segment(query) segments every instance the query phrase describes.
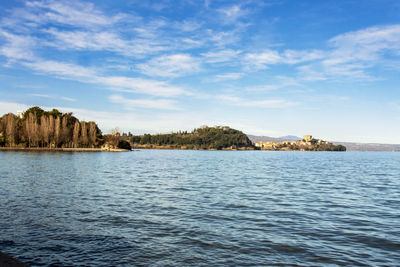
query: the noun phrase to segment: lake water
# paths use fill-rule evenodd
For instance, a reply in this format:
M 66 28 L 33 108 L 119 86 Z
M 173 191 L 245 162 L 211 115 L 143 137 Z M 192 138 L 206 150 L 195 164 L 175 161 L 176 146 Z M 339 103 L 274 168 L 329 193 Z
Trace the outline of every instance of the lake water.
M 252 266 L 256 265 L 279 266 L 400 266 L 400 153 L 223 151 L 138 150 L 124 153 L 88 153 L 0 152 L 0 250 L 32 265 L 103 266 Z

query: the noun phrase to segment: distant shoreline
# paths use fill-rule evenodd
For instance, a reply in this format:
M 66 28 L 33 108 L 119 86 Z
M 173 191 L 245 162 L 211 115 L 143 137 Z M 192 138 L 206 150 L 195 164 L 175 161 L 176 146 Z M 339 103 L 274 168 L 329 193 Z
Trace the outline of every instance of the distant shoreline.
M 14 147 L 0 147 L 0 151 L 27 151 L 48 152 L 126 152 L 131 150 L 119 149 L 111 149 L 91 148 L 34 148 Z

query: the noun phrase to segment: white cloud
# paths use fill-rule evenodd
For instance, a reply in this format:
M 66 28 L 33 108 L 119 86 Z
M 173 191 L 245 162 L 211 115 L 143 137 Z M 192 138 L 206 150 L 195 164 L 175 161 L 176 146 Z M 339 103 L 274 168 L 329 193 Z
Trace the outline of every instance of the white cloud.
M 236 22 L 239 18 L 243 17 L 248 14 L 248 10 L 244 9 L 239 5 L 233 5 L 229 7 L 225 7 L 217 10 L 219 12 L 223 15 L 223 19 L 225 23 L 231 23 Z
M 304 51 L 292 50 L 285 50 L 282 56 L 283 60 L 284 58 L 284 63 L 289 64 L 295 64 L 303 62 L 312 61 L 319 59 L 321 59 L 325 57 L 325 53 L 319 50 Z
M 328 79 L 326 74 L 322 71 L 321 72 L 321 68 L 316 68 L 312 65 L 303 65 L 305 66 L 301 66 L 297 67 L 299 79 L 306 81 L 321 81 L 326 80 Z
M 375 81 L 380 79 L 372 76 L 368 72 L 368 70 L 377 66 L 386 66 L 386 55 L 395 56 L 391 63 L 396 62 L 399 64 L 399 59 L 396 59 L 400 52 L 400 25 L 378 26 L 372 27 L 357 31 L 345 33 L 332 38 L 328 42 L 331 48 L 325 52 L 325 57 L 320 61 L 315 62 L 311 64 L 299 67 L 300 73 L 305 80 L 322 80 L 331 78 L 344 77 L 351 79 L 355 79 L 367 81 Z
M 236 28 L 236 29 L 228 31 L 219 31 L 219 32 L 211 30 L 207 30 L 207 37 L 203 37 L 206 38 L 212 42 L 219 47 L 223 47 L 237 42 L 241 39 L 238 33 L 239 28 Z
M 239 51 L 231 49 L 226 49 L 224 50 L 212 51 L 201 54 L 205 59 L 206 62 L 209 63 L 219 63 L 231 61 L 237 58 L 241 52 L 242 51 Z
M 297 87 L 302 85 L 298 82 L 298 79 L 295 79 L 291 77 L 283 76 L 278 76 L 276 77 L 275 78 L 276 82 L 274 83 L 258 85 L 259 86 L 254 86 L 246 87 L 245 90 L 251 92 L 264 92 L 269 91 L 276 90 L 287 87 Z
M 400 53 L 400 25 L 390 25 L 388 26 L 378 26 L 339 35 L 329 40 L 329 44 L 334 48 L 332 54 L 328 59 L 323 62 L 327 65 L 332 65 L 354 61 L 373 61 L 374 63 L 382 57 L 385 52 Z
M 30 1 L 26 2 L 25 7 L 13 10 L 10 16 L 6 17 L 1 20 L 2 28 L 7 29 L 11 32 L 22 34 L 27 36 L 35 34 L 38 48 L 51 47 L 60 50 L 77 50 L 100 51 L 109 51 L 126 56 L 143 57 L 147 55 L 156 53 L 171 48 L 172 43 L 169 38 L 160 38 L 159 29 L 168 23 L 161 19 L 156 20 L 152 20 L 148 23 L 142 22 L 140 18 L 125 14 L 107 15 L 98 9 L 91 3 L 75 1 L 58 1 L 49 0 L 45 1 Z
M 139 93 L 165 97 L 172 97 L 184 94 L 189 95 L 185 90 L 179 87 L 169 85 L 167 82 L 150 80 L 146 79 L 138 78 L 133 78 L 121 76 L 113 76 L 109 77 L 97 77 L 96 82 L 106 85 L 113 89 L 118 91 Z
M 316 50 L 308 51 L 286 50 L 282 53 L 279 53 L 278 51 L 267 49 L 260 53 L 249 53 L 244 56 L 243 62 L 246 68 L 250 69 L 252 68 L 259 69 L 263 69 L 268 68 L 269 65 L 282 64 L 290 64 L 288 65 L 294 64 L 317 60 L 324 57 L 324 53 Z
M 38 58 L 32 61 L 21 61 L 18 63 L 40 73 L 54 75 L 59 78 L 73 80 L 86 83 L 103 85 L 112 90 L 116 90 L 134 93 L 148 94 L 151 95 L 167 97 L 171 97 L 183 94 L 190 95 L 182 88 L 170 85 L 166 82 L 162 81 L 158 81 L 140 78 L 134 78 L 123 76 L 103 76 L 94 69 L 69 63 L 53 61 L 54 60 L 44 60 Z
M 165 55 L 152 59 L 145 63 L 136 65 L 139 70 L 143 73 L 149 76 L 172 77 L 176 77 L 197 72 L 200 70 L 200 62 L 195 58 L 188 54 L 175 54 L 173 55 Z
M 103 75 L 96 69 L 67 62 L 63 62 L 43 59 L 33 54 L 33 42 L 31 37 L 12 34 L 1 30 L 0 34 L 5 37 L 6 42 L 0 50 L 1 54 L 7 58 L 10 64 L 21 65 L 31 69 L 42 74 L 49 74 L 58 78 L 73 80 L 85 83 L 105 85 L 108 89 L 167 97 L 177 96 L 183 94 L 189 94 L 184 89 L 170 85 L 166 82 L 140 78 L 135 78 L 123 76 L 111 76 Z M 159 70 L 161 76 L 169 74 L 174 76 L 187 72 L 195 71 L 199 68 L 199 64 L 187 54 L 178 54 L 163 58 L 155 62 L 161 64 L 158 66 L 155 64 L 149 66 L 149 71 L 154 71 Z M 164 72 L 162 68 L 166 68 Z
M 184 32 L 190 32 L 198 30 L 202 25 L 203 23 L 198 22 L 193 20 L 185 20 L 182 22 L 176 22 L 175 24 L 175 28 Z
M 299 104 L 300 103 L 290 101 L 283 99 L 273 99 L 255 100 L 251 100 L 238 97 L 229 95 L 218 95 L 217 98 L 221 100 L 226 104 L 231 105 L 245 107 L 257 108 L 272 109 L 281 109 L 295 106 Z
M 163 99 L 127 99 L 120 95 L 112 95 L 108 98 L 111 102 L 124 105 L 125 108 L 129 110 L 133 110 L 139 107 L 140 108 L 160 109 L 163 110 L 181 110 L 180 108 L 176 106 L 176 101 Z
M 27 7 L 31 8 L 31 11 L 25 19 L 32 21 L 39 24 L 44 24 L 49 22 L 67 25 L 85 27 L 92 27 L 110 25 L 117 22 L 122 19 L 125 15 L 121 14 L 118 14 L 114 16 L 106 16 L 100 10 L 96 9 L 92 3 L 75 1 L 74 0 L 65 2 L 50 0 L 45 1 L 30 1 L 26 3 Z
M 214 81 L 218 81 L 231 80 L 237 80 L 244 76 L 244 73 L 235 72 L 233 73 L 228 73 L 220 74 L 216 75 Z
M 29 36 L 25 36 L 17 35 L 4 31 L 3 32 L 0 27 L 0 34 L 7 42 L 1 47 L 0 52 L 2 55 L 13 61 L 16 60 L 26 60 L 33 59 L 34 56 L 30 48 L 36 44 L 35 39 Z
M 75 102 L 76 100 L 76 99 L 68 97 L 62 96 L 53 95 L 43 94 L 38 94 L 32 93 L 34 94 L 28 94 L 31 96 L 43 98 L 56 99 L 60 99 L 71 102 Z
M 96 72 L 89 68 L 69 63 L 61 62 L 50 60 L 45 60 L 37 58 L 37 59 L 30 61 L 22 61 L 19 63 L 34 70 L 42 73 L 55 75 L 60 78 L 71 79 L 83 82 L 87 81 L 88 78 L 96 77 Z
M 267 65 L 275 64 L 280 63 L 282 62 L 282 58 L 278 52 L 277 51 L 269 50 L 265 50 L 264 52 L 260 53 L 249 53 L 245 55 L 244 60 L 245 65 L 249 67 L 253 67 L 257 69 L 260 69 L 267 68 Z
M 4 114 L 12 113 L 16 114 L 19 111 L 23 111 L 29 108 L 29 106 L 24 104 L 19 103 L 11 102 L 0 101 L 0 116 L 2 116 Z
M 104 51 L 111 51 L 122 55 L 139 57 L 165 50 L 166 46 L 156 41 L 139 39 L 127 40 L 123 39 L 120 35 L 113 32 L 102 31 L 98 32 L 82 31 L 59 31 L 53 28 L 45 31 L 54 37 L 54 40 L 46 42 L 46 45 L 54 47 L 61 50 L 68 50 L 72 49 L 77 50 Z

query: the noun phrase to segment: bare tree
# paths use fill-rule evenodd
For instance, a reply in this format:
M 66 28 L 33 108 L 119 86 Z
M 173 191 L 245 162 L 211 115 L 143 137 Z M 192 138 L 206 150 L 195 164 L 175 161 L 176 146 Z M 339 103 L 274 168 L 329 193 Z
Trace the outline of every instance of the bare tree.
M 61 131 L 60 124 L 60 118 L 58 115 L 55 119 L 54 124 L 54 143 L 55 147 L 59 147 L 58 146 L 60 142 L 60 129 Z
M 80 125 L 78 120 L 77 119 L 74 125 L 73 134 L 73 145 L 75 148 L 79 147 L 79 139 Z
M 81 132 L 80 141 L 81 145 L 87 146 L 88 144 L 88 139 L 86 123 L 87 122 L 83 121 L 81 123 Z
M 62 142 L 64 146 L 69 147 L 71 146 L 71 141 L 72 141 L 70 137 L 70 130 L 68 127 L 68 115 L 64 115 L 62 119 L 61 128 L 61 134 L 60 138 L 61 144 Z
M 89 122 L 89 142 L 91 146 L 95 146 L 96 145 L 97 137 L 97 127 L 95 123 L 93 122 Z
M 49 147 L 55 147 L 54 134 L 54 117 L 53 115 L 49 115 L 48 118 L 48 126 L 49 142 Z
M 5 120 L 6 125 L 5 130 L 6 137 L 8 141 L 9 146 L 15 146 L 16 142 L 16 119 L 14 114 L 10 113 L 6 115 L 2 118 Z
M 42 115 L 40 119 L 40 141 L 42 146 L 44 147 L 48 145 L 49 143 L 49 139 L 50 135 L 49 130 L 49 120 L 48 116 Z

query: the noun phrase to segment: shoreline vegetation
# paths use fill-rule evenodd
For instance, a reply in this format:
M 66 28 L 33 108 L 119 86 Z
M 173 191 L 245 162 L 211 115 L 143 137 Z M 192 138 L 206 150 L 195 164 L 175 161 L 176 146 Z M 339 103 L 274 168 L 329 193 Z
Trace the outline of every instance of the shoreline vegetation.
M 0 117 L 0 151 L 49 151 L 72 152 L 93 152 L 108 151 L 113 152 L 130 151 L 134 149 L 161 149 L 184 150 L 263 150 L 286 151 L 347 151 L 343 145 L 337 145 L 318 139 L 313 138 L 309 135 L 304 136 L 302 140 L 293 142 L 271 143 L 253 143 L 246 134 L 239 130 L 233 129 L 227 126 L 217 126 L 213 127 L 205 126 L 195 129 L 191 132 L 183 131 L 161 134 L 150 134 L 136 135 L 124 133 L 120 134 L 117 130 L 113 130 L 112 134 L 103 134 L 95 122 L 80 121 L 70 113 L 61 113 L 56 109 L 45 111 L 39 107 L 32 107 L 24 112 L 18 112 L 16 116 L 11 112 Z
M 49 111 L 45 111 L 39 107 L 32 107 L 24 112 L 18 112 L 17 115 L 10 113 L 3 115 L 0 119 L 0 147 L 11 150 L 62 151 L 104 151 L 131 150 L 129 143 L 120 139 L 119 134 L 107 135 L 103 135 L 96 123 L 92 121 L 88 122 L 80 121 L 70 113 L 64 113 L 60 112 L 56 109 Z
M 191 132 L 184 131 L 165 134 L 149 134 L 139 135 L 123 134 L 122 138 L 130 143 L 133 148 L 142 149 L 171 149 L 194 150 L 255 150 L 256 148 L 247 135 L 241 131 L 225 126 L 217 126 L 213 127 L 203 126 L 202 127 L 195 129 Z

